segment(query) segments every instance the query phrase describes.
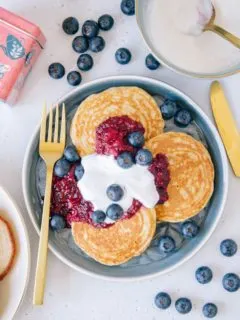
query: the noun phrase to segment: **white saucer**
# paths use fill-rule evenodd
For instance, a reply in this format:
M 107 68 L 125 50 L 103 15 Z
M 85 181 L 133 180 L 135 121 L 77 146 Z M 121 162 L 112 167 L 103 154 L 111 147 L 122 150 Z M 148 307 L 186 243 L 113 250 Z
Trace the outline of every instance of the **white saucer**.
M 13 200 L 7 192 L 0 185 L 0 213 L 11 225 L 15 236 L 17 247 L 17 253 L 15 261 L 12 269 L 9 274 L 5 277 L 3 281 L 0 281 L 0 319 L 8 320 L 12 319 L 20 305 L 23 299 L 27 285 L 30 271 L 30 249 L 28 236 L 25 224 L 22 217 L 21 213 L 17 207 Z

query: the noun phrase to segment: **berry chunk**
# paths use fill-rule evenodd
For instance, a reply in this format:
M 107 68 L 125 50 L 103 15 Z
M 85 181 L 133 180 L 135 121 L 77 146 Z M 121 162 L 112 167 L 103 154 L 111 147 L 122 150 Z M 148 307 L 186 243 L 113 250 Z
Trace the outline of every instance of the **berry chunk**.
M 97 36 L 92 38 L 89 40 L 89 48 L 91 51 L 96 53 L 102 51 L 104 49 L 105 45 L 105 41 L 101 36 Z
M 99 32 L 99 27 L 97 23 L 98 22 L 96 22 L 92 20 L 89 20 L 85 21 L 82 27 L 82 35 L 87 37 L 88 38 L 92 38 L 97 36 Z
M 156 295 L 155 300 L 155 305 L 160 309 L 166 309 L 170 307 L 171 303 L 171 298 L 168 293 L 162 292 L 160 292 Z
M 173 238 L 169 236 L 162 236 L 159 240 L 159 250 L 162 252 L 166 253 L 170 253 L 174 251 L 176 246 L 175 242 Z
M 229 292 L 234 292 L 238 290 L 240 286 L 240 281 L 239 276 L 233 273 L 227 273 L 223 278 L 222 282 L 224 289 L 228 291 Z
M 193 221 L 189 220 L 191 221 L 187 221 L 182 224 L 181 229 L 182 235 L 187 239 L 191 239 L 197 236 L 197 235 L 199 231 L 199 227 L 196 223 L 196 222 L 192 220 Z
M 149 150 L 145 149 L 139 149 L 137 153 L 135 159 L 137 164 L 145 166 L 151 164 L 151 163 L 153 159 L 152 153 Z
M 84 169 L 82 165 L 80 164 L 78 164 L 75 168 L 74 175 L 76 180 L 78 181 L 83 177 L 84 173 Z
M 58 79 L 62 78 L 65 74 L 65 70 L 64 66 L 60 63 L 53 63 L 49 66 L 48 71 L 49 75 L 54 79 Z
M 75 162 L 80 160 L 80 157 L 75 147 L 76 146 L 70 145 L 66 147 L 64 151 L 64 155 L 66 159 L 70 162 Z
M 182 314 L 186 314 L 190 312 L 192 308 L 192 304 L 190 300 L 191 299 L 185 298 L 180 298 L 176 301 L 175 306 L 177 311 Z
M 100 29 L 104 31 L 108 31 L 109 30 L 113 27 L 114 23 L 114 21 L 113 17 L 107 14 L 103 15 L 98 19 L 98 24 Z
M 109 199 L 115 202 L 120 201 L 122 198 L 124 193 L 122 188 L 120 188 L 122 187 L 116 184 L 113 184 L 108 187 L 106 192 Z
M 126 151 L 126 152 L 121 153 L 117 158 L 117 162 L 120 167 L 126 169 L 130 168 L 134 164 L 132 155 L 131 153 Z
M 150 54 L 146 56 L 145 63 L 148 69 L 153 70 L 155 70 L 159 68 L 160 66 L 160 64 L 158 60 L 151 54 Z
M 222 241 L 220 245 L 220 249 L 221 253 L 225 256 L 230 257 L 236 254 L 237 250 L 237 245 L 235 241 L 231 239 L 226 239 Z
M 116 204 L 112 204 L 107 208 L 107 212 L 106 213 L 108 217 L 112 220 L 116 221 L 120 219 L 122 216 L 124 212 L 123 211 L 122 207 L 120 205 Z
M 54 167 L 54 172 L 55 176 L 62 178 L 66 175 L 67 175 L 69 171 L 71 166 L 69 162 L 64 158 L 61 158 L 61 159 L 57 161 Z
M 77 71 L 72 71 L 68 73 L 67 78 L 68 83 L 72 86 L 76 86 L 80 84 L 82 80 L 81 74 Z
M 89 71 L 93 66 L 93 58 L 88 54 L 81 54 L 78 59 L 77 61 L 77 65 L 80 70 L 85 71 Z
M 50 220 L 50 226 L 52 230 L 57 231 L 64 229 L 66 226 L 66 222 L 64 217 L 60 215 L 53 215 Z
M 72 43 L 72 47 L 75 52 L 79 53 L 83 53 L 87 51 L 89 47 L 88 39 L 86 37 L 82 36 L 78 36 L 74 38 Z
M 121 9 L 123 13 L 130 16 L 135 14 L 135 0 L 122 0 L 121 3 Z
M 163 104 L 160 107 L 161 112 L 164 120 L 168 120 L 172 118 L 175 114 L 177 110 L 177 106 L 176 102 L 169 100 L 165 100 Z
M 182 127 L 187 127 L 190 123 L 192 121 L 192 117 L 190 112 L 189 111 L 185 109 L 182 109 L 178 111 L 177 112 L 174 117 L 174 121 L 177 126 Z
M 203 311 L 203 315 L 207 318 L 213 318 L 217 315 L 218 309 L 216 305 L 212 303 L 208 303 L 204 305 L 202 311 Z
M 116 51 L 115 55 L 115 58 L 118 63 L 124 65 L 129 63 L 130 61 L 132 56 L 130 51 L 126 48 L 120 48 Z
M 145 135 L 141 132 L 133 132 L 129 134 L 127 138 L 129 143 L 130 144 L 134 147 L 139 148 L 143 147 L 145 141 L 144 136 Z
M 201 284 L 205 284 L 209 283 L 212 279 L 213 275 L 212 270 L 210 268 L 206 266 L 201 266 L 203 267 L 200 267 L 196 270 L 195 275 L 197 281 Z
M 79 23 L 77 19 L 73 17 L 69 17 L 65 19 L 62 24 L 62 27 L 65 33 L 69 35 L 72 35 L 78 32 L 79 28 Z
M 95 223 L 100 224 L 98 223 L 102 223 L 104 222 L 106 218 L 106 214 L 102 211 L 101 210 L 98 210 L 94 211 L 91 215 L 92 221 Z

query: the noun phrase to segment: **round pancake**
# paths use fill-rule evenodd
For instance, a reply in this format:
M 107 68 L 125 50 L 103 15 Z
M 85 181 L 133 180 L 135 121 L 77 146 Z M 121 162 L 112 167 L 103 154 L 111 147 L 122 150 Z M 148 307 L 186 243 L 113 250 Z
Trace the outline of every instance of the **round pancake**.
M 155 100 L 145 91 L 137 87 L 114 87 L 96 94 L 94 94 L 85 99 L 80 105 L 73 119 L 70 132 L 71 138 L 77 149 L 82 156 L 94 153 L 95 149 L 95 139 L 96 129 L 102 122 L 111 117 L 126 115 L 142 124 L 145 129 L 145 139 L 147 140 L 163 132 L 164 122 L 162 118 L 161 113 Z
M 144 252 L 149 245 L 154 235 L 156 227 L 156 214 L 154 209 L 147 209 L 143 207 L 131 218 L 119 221 L 109 228 L 95 228 L 89 224 L 80 222 L 74 222 L 72 225 L 72 232 L 75 243 L 86 253 L 95 260 L 105 265 L 119 265 Z
M 206 148 L 199 142 L 187 134 L 174 132 L 169 132 L 156 137 L 147 142 L 147 148 L 152 152 L 154 156 L 159 153 L 163 153 L 168 157 L 170 174 L 171 179 L 167 189 L 169 196 L 169 200 L 163 204 L 156 206 L 157 221 L 180 222 L 192 217 L 200 212 L 207 204 L 213 192 L 214 186 L 214 168 L 209 154 Z

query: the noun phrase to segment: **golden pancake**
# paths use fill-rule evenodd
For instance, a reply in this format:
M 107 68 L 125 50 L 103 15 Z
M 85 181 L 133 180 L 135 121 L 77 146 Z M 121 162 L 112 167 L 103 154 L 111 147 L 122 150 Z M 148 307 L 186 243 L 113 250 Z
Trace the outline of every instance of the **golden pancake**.
M 145 139 L 148 140 L 163 132 L 164 122 L 157 104 L 153 98 L 145 91 L 137 87 L 114 87 L 97 94 L 91 95 L 81 103 L 73 119 L 70 132 L 71 138 L 77 149 L 82 156 L 94 153 L 95 151 L 95 139 L 96 129 L 102 122 L 111 117 L 116 116 L 121 116 L 125 115 L 142 124 L 145 129 Z
M 156 227 L 156 214 L 154 209 L 145 209 L 143 206 L 132 218 L 118 221 L 112 226 L 108 228 L 95 228 L 87 223 L 75 222 L 72 225 L 72 232 L 75 243 L 86 253 L 100 263 L 107 265 L 119 265 L 144 252 L 149 245 L 154 235 Z
M 169 200 L 163 204 L 156 206 L 157 221 L 180 222 L 192 217 L 200 212 L 207 204 L 213 192 L 214 186 L 214 168 L 209 154 L 207 150 L 202 144 L 185 133 L 170 132 L 159 135 L 147 142 L 147 148 L 152 152 L 154 156 L 159 153 L 163 153 L 168 157 L 170 174 L 171 179 L 167 189 L 169 196 Z

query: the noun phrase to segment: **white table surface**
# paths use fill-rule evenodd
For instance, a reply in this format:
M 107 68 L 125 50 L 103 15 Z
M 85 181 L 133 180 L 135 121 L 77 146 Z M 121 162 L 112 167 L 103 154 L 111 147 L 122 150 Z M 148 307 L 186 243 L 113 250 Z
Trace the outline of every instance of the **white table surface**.
M 74 69 L 77 58 L 77 54 L 71 49 L 71 37 L 64 34 L 61 29 L 61 24 L 64 18 L 72 15 L 77 17 L 81 23 L 88 18 L 96 19 L 100 14 L 109 13 L 113 15 L 116 23 L 113 30 L 104 34 L 106 41 L 106 49 L 101 53 L 94 55 L 95 65 L 91 71 L 83 75 L 83 83 L 103 76 L 121 74 L 134 74 L 148 76 L 165 81 L 182 90 L 193 98 L 212 119 L 208 96 L 210 81 L 194 79 L 178 75 L 164 68 L 154 72 L 147 70 L 144 64 L 144 59 L 148 51 L 141 38 L 134 17 L 123 16 L 119 8 L 120 0 L 0 0 L 0 5 L 5 7 L 35 22 L 41 26 L 48 40 L 47 46 L 32 73 L 29 77 L 17 105 L 13 109 L 5 106 L 0 106 L 0 183 L 7 188 L 20 206 L 28 228 L 31 245 L 32 261 L 32 269 L 29 286 L 23 303 L 15 318 L 19 320 L 53 320 L 66 319 L 73 320 L 77 319 L 86 320 L 118 320 L 189 319 L 194 320 L 203 319 L 201 312 L 202 304 L 209 301 L 216 302 L 219 308 L 219 313 L 217 319 L 239 320 L 240 304 L 240 291 L 236 293 L 228 293 L 222 288 L 221 281 L 223 275 L 228 272 L 240 273 L 240 251 L 232 258 L 224 258 L 218 251 L 220 241 L 227 237 L 233 238 L 240 244 L 239 222 L 240 222 L 239 200 L 240 180 L 234 177 L 230 168 L 230 180 L 228 200 L 221 221 L 214 234 L 205 246 L 192 259 L 176 270 L 168 274 L 145 281 L 139 281 L 132 283 L 118 283 L 99 280 L 81 274 L 71 269 L 58 260 L 53 254 L 49 253 L 49 259 L 45 301 L 42 307 L 32 307 L 33 278 L 37 253 L 38 237 L 29 219 L 24 203 L 21 185 L 21 172 L 24 154 L 29 140 L 36 126 L 39 122 L 42 107 L 45 100 L 50 104 L 71 89 L 65 79 L 54 81 L 48 76 L 47 69 L 50 63 L 56 61 L 62 62 L 67 70 Z M 170 293 L 173 299 L 183 296 L 191 297 L 193 304 L 193 310 L 189 315 L 183 316 L 177 314 L 173 305 L 168 311 L 161 311 L 154 307 L 153 303 L 155 294 L 162 290 Z M 240 75 L 236 75 L 222 80 L 230 100 L 235 117 L 240 128 Z M 203 286 L 199 285 L 194 278 L 194 270 L 201 265 L 208 265 L 214 270 L 214 278 L 210 284 Z M 123 66 L 118 65 L 114 59 L 115 50 L 122 46 L 126 46 L 132 51 L 133 57 L 132 61 L 129 65 Z

